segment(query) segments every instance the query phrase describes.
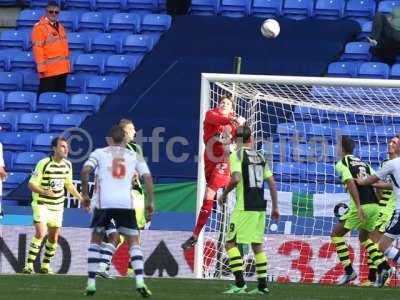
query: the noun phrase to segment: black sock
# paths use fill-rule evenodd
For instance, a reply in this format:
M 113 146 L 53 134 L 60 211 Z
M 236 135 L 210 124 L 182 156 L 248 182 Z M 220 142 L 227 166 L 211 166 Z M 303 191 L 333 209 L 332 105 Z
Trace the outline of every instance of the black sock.
M 266 282 L 266 278 L 258 278 L 258 288 L 259 290 L 263 290 L 267 287 Z
M 345 271 L 347 275 L 351 275 L 354 271 L 352 265 L 349 265 L 345 267 Z
M 387 262 L 386 259 L 385 261 L 381 263 L 378 267 L 378 273 L 379 273 L 383 272 L 381 271 L 385 269 L 387 270 L 391 268 L 390 267 Z
M 376 280 L 376 269 L 369 269 L 368 278 L 369 281 L 371 282 L 375 282 Z
M 241 271 L 235 271 L 237 272 L 233 272 L 233 273 L 235 277 L 235 283 L 237 287 L 242 287 L 246 284 L 245 283 L 243 276 L 243 272 Z

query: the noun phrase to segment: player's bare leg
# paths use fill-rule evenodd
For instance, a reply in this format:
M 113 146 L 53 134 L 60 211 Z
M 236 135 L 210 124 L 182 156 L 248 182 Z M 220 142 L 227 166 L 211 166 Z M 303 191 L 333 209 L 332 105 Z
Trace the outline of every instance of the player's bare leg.
M 213 208 L 214 198 L 216 194 L 216 191 L 208 186 L 206 186 L 206 188 L 205 195 L 203 200 L 203 204 L 200 211 L 192 236 L 184 242 L 181 246 L 184 250 L 191 248 L 195 246 L 197 242 L 198 236 L 206 223 L 207 223 L 208 219 L 211 214 Z

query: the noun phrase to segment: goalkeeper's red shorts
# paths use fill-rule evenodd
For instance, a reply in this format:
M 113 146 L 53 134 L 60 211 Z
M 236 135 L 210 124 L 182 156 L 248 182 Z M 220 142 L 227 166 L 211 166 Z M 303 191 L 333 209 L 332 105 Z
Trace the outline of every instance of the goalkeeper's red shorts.
M 205 161 L 205 176 L 207 184 L 208 187 L 215 191 L 216 191 L 220 188 L 225 188 L 228 184 L 230 180 L 230 171 L 229 164 L 228 162 L 224 162 L 216 163 L 208 161 Z

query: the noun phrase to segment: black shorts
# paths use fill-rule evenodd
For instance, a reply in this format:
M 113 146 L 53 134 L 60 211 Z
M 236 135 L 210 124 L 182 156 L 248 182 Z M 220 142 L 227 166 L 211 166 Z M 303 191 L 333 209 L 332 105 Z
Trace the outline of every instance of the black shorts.
M 399 237 L 400 235 L 400 210 L 395 210 L 389 223 L 385 230 L 385 232 L 384 234 L 389 237 L 395 239 Z
M 117 231 L 123 234 L 128 235 L 138 235 L 138 228 L 135 216 L 134 210 L 126 209 L 119 209 L 112 208 L 108 209 L 95 209 L 93 215 L 90 227 L 95 229 L 99 232 L 103 232 L 108 229 L 109 229 L 111 224 L 114 224 Z

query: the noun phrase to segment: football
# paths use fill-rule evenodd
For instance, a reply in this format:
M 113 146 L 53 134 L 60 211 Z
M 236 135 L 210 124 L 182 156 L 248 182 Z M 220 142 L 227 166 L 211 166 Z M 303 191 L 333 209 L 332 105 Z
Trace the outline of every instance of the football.
M 264 21 L 261 27 L 261 32 L 264 37 L 269 38 L 275 38 L 279 35 L 280 31 L 280 26 L 278 22 L 276 20 L 272 19 L 268 19 Z

